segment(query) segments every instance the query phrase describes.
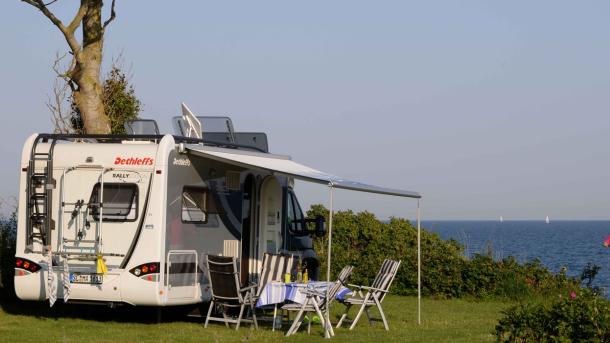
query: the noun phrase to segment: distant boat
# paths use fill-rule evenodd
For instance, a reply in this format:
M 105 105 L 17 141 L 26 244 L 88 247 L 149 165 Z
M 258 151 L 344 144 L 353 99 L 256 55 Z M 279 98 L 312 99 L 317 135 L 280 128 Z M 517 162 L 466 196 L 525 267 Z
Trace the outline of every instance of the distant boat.
M 545 221 L 546 224 L 549 224 L 550 222 L 549 216 L 547 214 Z
M 503 222 L 503 218 L 504 217 L 500 216 L 500 220 L 499 220 L 501 224 Z

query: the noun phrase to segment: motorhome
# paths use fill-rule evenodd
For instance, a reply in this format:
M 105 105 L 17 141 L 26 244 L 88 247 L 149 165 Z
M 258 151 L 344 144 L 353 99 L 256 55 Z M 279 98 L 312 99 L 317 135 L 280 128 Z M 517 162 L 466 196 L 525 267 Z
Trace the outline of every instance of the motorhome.
M 15 290 L 20 299 L 38 301 L 61 299 L 70 302 L 91 302 L 155 306 L 187 305 L 210 301 L 210 291 L 203 267 L 205 253 L 236 257 L 240 265 L 240 276 L 243 284 L 256 280 L 264 252 L 294 254 L 304 261 L 312 278 L 319 275 L 319 262 L 312 246 L 313 236 L 326 234 L 323 218 L 306 218 L 293 189 L 295 178 L 357 190 L 365 188 L 378 193 L 401 195 L 394 191 L 344 180 L 294 162 L 289 157 L 270 153 L 266 133 L 235 132 L 230 117 L 197 117 L 183 104 L 183 116 L 172 118 L 176 134 L 161 135 L 154 120 L 142 120 L 126 123 L 128 135 L 85 135 L 33 134 L 26 141 L 22 151 L 15 273 Z

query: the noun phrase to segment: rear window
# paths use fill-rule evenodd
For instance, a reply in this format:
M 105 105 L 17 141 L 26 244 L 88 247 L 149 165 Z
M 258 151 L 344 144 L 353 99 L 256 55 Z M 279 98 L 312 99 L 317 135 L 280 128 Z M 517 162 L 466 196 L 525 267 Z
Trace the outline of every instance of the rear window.
M 131 183 L 104 183 L 103 192 L 103 209 L 102 213 L 103 221 L 116 221 L 120 222 L 129 221 L 135 221 L 138 216 L 138 185 Z M 101 184 L 97 183 L 94 187 L 89 202 L 90 213 L 96 221 L 99 220 L 100 208 L 100 192 Z

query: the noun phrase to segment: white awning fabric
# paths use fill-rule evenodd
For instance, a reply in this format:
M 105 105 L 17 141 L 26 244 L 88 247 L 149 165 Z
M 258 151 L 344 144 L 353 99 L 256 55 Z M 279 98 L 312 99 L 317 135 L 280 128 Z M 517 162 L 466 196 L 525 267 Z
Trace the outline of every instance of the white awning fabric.
M 293 161 L 287 156 L 269 154 L 239 150 L 234 150 L 203 146 L 199 145 L 185 145 L 187 152 L 199 156 L 239 166 L 250 169 L 260 169 L 293 177 L 296 179 L 327 185 L 337 188 L 343 189 L 411 198 L 421 198 L 420 194 L 416 192 L 403 190 L 380 187 L 346 179 L 314 169 L 299 163 Z

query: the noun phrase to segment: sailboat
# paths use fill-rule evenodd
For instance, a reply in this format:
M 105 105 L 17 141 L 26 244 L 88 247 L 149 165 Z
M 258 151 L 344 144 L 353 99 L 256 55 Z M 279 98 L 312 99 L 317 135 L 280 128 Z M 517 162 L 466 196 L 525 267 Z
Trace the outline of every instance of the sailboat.
M 501 224 L 502 222 L 503 224 L 503 218 L 501 215 L 499 220 Z
M 549 216 L 547 214 L 545 221 L 546 224 L 549 224 L 550 222 Z

